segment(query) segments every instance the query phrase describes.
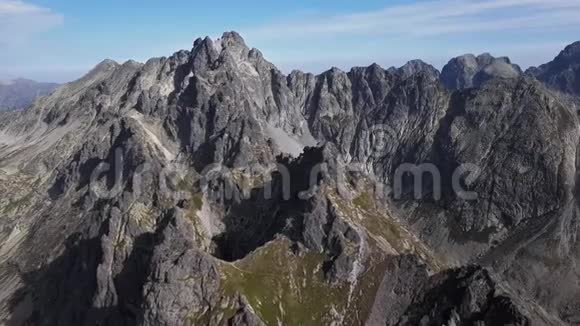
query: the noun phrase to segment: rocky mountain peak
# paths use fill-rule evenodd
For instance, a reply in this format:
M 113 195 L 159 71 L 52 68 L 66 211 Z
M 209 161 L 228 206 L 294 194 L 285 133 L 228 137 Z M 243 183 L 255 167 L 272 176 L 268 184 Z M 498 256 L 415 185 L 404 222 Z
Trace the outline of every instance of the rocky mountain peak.
M 95 81 L 99 79 L 109 75 L 113 72 L 122 65 L 111 59 L 105 59 L 99 63 L 94 67 L 85 75 L 78 80 L 79 84 L 87 84 L 91 81 Z M 74 82 L 69 84 L 74 84 Z
M 273 69 L 277 70 L 273 65 L 264 59 L 262 54 L 259 50 L 254 48 L 250 49 L 246 44 L 243 38 L 237 32 L 226 32 L 221 37 L 214 40 L 207 36 L 205 39 L 197 39 L 194 43 L 194 47 L 191 54 L 193 59 L 194 70 L 203 70 L 211 66 L 215 67 L 223 65 L 250 75 L 257 75 Z
M 476 58 L 479 65 L 487 65 L 492 63 L 492 62 L 497 59 L 491 55 L 490 53 L 486 52 L 477 56 L 477 58 Z M 498 59 L 500 58 L 496 58 Z
M 398 72 L 403 78 L 407 78 L 418 73 L 424 73 L 434 80 L 438 80 L 440 73 L 436 68 L 429 64 L 419 59 L 415 59 L 408 62 L 404 65 L 402 67 L 398 68 Z
M 120 64 L 114 60 L 110 59 L 104 59 L 104 60 L 97 64 L 92 70 L 93 72 L 97 72 L 115 69 L 116 68 L 120 66 Z
M 466 88 L 477 87 L 486 81 L 495 78 L 516 78 L 522 74 L 520 67 L 511 63 L 508 57 L 495 58 L 490 53 L 484 53 L 477 56 L 470 54 L 466 54 L 452 59 L 446 64 L 442 70 L 440 78 L 444 85 L 449 89 L 454 90 Z
M 473 54 L 468 53 L 470 54 L 465 54 L 457 57 L 450 60 L 450 62 L 458 62 L 464 65 L 472 67 L 476 67 L 480 63 L 478 61 L 479 57 L 477 57 Z M 487 56 L 481 54 L 481 58 L 483 59 Z
M 241 35 L 236 32 L 225 32 L 221 37 L 214 40 L 208 36 L 203 39 L 199 38 L 194 42 L 194 52 L 201 49 L 205 49 L 205 51 L 211 50 L 218 55 L 222 54 L 222 52 L 226 52 L 233 55 L 234 57 L 238 58 L 243 55 L 247 55 L 250 51 L 244 40 Z
M 375 63 L 377 62 L 373 63 L 367 67 L 366 68 L 367 70 L 372 71 L 384 71 L 383 67 L 378 64 L 379 63 Z
M 235 47 L 248 48 L 245 42 L 245 41 L 241 35 L 234 31 L 229 31 L 231 32 L 225 32 L 219 40 L 221 40 L 224 47 L 228 48 L 229 47 Z
M 559 57 L 561 57 L 580 60 L 580 41 L 577 41 L 565 47 L 565 48 L 559 55 Z
M 527 70 L 526 73 L 535 77 L 553 89 L 569 95 L 580 96 L 580 40 L 567 46 L 552 61 L 537 67 L 532 67 Z M 575 102 L 579 101 L 576 99 L 571 99 Z
M 324 73 L 324 74 L 335 75 L 345 74 L 345 72 L 341 69 L 335 66 L 333 66 Z

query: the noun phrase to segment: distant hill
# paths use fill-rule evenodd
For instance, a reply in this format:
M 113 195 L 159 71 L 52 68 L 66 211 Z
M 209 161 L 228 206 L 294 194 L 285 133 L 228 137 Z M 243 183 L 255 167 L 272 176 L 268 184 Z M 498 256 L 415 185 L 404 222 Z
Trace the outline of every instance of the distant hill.
M 25 108 L 32 104 L 36 97 L 48 95 L 60 85 L 53 83 L 42 83 L 26 79 L 16 79 L 9 81 L 0 81 L 0 112 L 5 111 L 17 110 Z

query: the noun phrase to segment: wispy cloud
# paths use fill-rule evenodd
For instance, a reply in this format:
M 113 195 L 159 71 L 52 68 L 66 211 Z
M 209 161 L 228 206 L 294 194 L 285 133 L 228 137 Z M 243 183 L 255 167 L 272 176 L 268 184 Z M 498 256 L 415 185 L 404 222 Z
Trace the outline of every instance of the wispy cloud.
M 275 23 L 246 29 L 244 33 L 249 37 L 255 39 L 265 39 L 323 37 L 338 35 L 389 35 L 407 37 L 414 37 L 492 31 L 515 31 L 548 28 L 561 28 L 580 27 L 580 1 L 576 0 L 432 0 L 403 5 L 391 6 L 373 11 L 326 16 L 310 17 L 306 19 Z
M 29 40 L 32 36 L 49 30 L 63 23 L 63 16 L 47 8 L 42 7 L 19 0 L 0 0 L 0 46 L 4 46 L 24 43 Z

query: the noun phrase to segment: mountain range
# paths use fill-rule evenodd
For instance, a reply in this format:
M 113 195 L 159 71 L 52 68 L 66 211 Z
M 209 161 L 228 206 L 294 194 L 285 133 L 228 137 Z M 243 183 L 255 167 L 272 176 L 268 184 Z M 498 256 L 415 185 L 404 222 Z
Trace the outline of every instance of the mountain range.
M 0 81 L 0 112 L 3 111 L 17 110 L 26 108 L 31 105 L 36 98 L 48 95 L 58 87 L 59 85 L 55 83 L 41 83 L 26 79 L 14 79 L 16 80 L 4 81 L 5 82 Z
M 467 55 L 453 59 L 441 72 L 417 59 L 400 68 L 356 67 L 347 72 L 334 68 L 318 75 L 295 71 L 285 75 L 233 31 L 217 39 L 196 39 L 193 49 L 143 63 L 104 61 L 79 80 L 61 86 L 26 110 L 0 114 L 0 249 L 0 320 L 6 325 L 560 325 L 580 324 L 580 249 L 579 170 L 580 121 L 575 106 L 580 48 L 576 44 L 568 47 L 552 62 L 524 72 L 507 58 Z

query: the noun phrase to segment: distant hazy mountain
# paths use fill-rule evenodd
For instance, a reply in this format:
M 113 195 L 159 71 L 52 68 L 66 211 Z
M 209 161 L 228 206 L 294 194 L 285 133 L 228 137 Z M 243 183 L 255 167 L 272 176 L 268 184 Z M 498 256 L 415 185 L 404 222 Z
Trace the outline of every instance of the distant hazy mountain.
M 17 79 L 10 81 L 0 81 L 0 112 L 5 111 L 16 110 L 25 108 L 31 104 L 38 97 L 48 95 L 59 85 L 55 83 L 42 83 L 25 79 Z
M 553 61 L 537 67 L 529 68 L 526 73 L 534 76 L 539 80 L 543 82 L 550 87 L 559 91 L 569 94 L 580 96 L 580 41 L 568 45 Z
M 511 63 L 510 59 L 506 57 L 495 58 L 488 53 L 484 53 L 476 57 L 472 54 L 468 54 L 451 59 L 447 65 L 442 69 L 441 76 L 442 83 L 449 89 L 454 90 L 480 86 L 483 82 L 497 77 L 506 78 L 516 78 L 522 74 L 520 67 Z

